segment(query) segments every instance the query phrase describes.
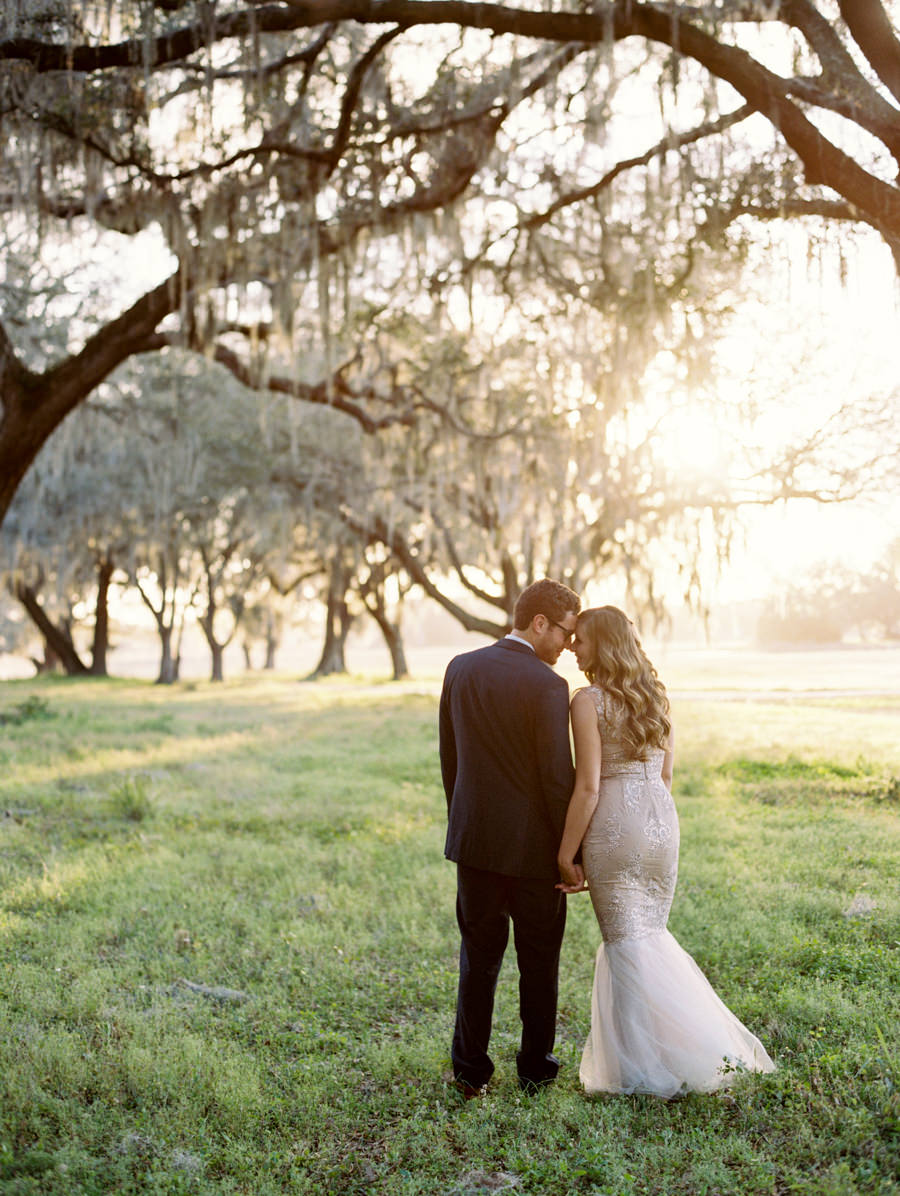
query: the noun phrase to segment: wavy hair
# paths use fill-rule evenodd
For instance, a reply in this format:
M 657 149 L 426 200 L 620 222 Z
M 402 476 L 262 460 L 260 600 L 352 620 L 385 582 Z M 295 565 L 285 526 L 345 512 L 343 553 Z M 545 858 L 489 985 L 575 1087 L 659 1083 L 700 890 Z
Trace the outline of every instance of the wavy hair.
M 635 759 L 644 759 L 649 748 L 666 748 L 671 729 L 668 697 L 654 667 L 644 652 L 631 622 L 621 610 L 612 606 L 585 609 L 577 619 L 577 633 L 588 649 L 587 658 L 582 666 L 588 681 L 609 693 L 621 704 L 625 711 L 623 738 Z
M 561 621 L 570 612 L 577 614 L 581 607 L 580 598 L 564 583 L 551 579 L 545 578 L 534 582 L 519 594 L 515 604 L 513 622 L 515 628 L 521 630 L 528 628 L 535 615 L 540 614 L 556 622 Z

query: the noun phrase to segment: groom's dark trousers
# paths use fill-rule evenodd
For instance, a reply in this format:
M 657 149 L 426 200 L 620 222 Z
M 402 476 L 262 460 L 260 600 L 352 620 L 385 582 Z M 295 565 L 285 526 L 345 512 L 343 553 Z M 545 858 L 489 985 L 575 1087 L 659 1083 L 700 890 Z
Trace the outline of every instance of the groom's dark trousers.
M 488 1082 L 495 1068 L 488 1052 L 491 1031 L 495 988 L 509 934 L 509 922 L 512 918 L 519 975 L 519 1007 L 522 1026 L 521 1046 L 517 1056 L 517 1069 L 521 1082 L 539 1085 L 555 1077 L 559 1065 L 552 1053 L 555 1035 L 559 958 L 566 916 L 565 895 L 556 890 L 554 880 L 513 877 L 458 865 L 457 917 L 461 934 L 460 967 L 456 1022 L 451 1053 L 455 1076 L 477 1088 Z
M 461 937 L 460 966 L 456 1021 L 451 1053 L 455 1077 L 476 1088 L 486 1083 L 495 1069 L 489 1050 L 495 988 L 512 923 L 519 978 L 519 999 L 522 1033 L 516 1066 L 521 1083 L 540 1085 L 555 1077 L 559 1064 L 552 1052 L 555 1035 L 559 955 L 565 925 L 566 897 L 554 887 L 558 879 L 556 856 L 574 779 L 568 735 L 568 686 L 524 644 L 508 639 L 455 658 L 447 668 L 440 706 L 441 765 L 448 806 L 447 858 L 457 862 L 457 915 Z

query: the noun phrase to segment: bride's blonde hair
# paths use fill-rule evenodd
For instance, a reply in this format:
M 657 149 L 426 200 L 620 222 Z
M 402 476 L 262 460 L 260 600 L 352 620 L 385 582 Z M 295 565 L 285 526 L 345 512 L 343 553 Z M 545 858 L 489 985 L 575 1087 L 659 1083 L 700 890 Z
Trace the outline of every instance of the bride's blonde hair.
M 648 748 L 666 748 L 671 729 L 668 697 L 654 667 L 642 649 L 632 623 L 620 609 L 612 606 L 584 610 L 577 619 L 577 633 L 587 647 L 587 657 L 582 667 L 590 683 L 603 689 L 621 703 L 625 711 L 623 738 L 636 759 L 643 759 Z

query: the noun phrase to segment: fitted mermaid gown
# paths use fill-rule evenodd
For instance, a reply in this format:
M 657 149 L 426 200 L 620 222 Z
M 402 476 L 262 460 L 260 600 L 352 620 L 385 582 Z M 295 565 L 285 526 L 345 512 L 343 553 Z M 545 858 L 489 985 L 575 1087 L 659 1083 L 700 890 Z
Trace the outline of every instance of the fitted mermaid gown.
M 672 798 L 661 777 L 664 751 L 650 748 L 644 762 L 630 758 L 622 739 L 622 707 L 614 697 L 592 685 L 602 742 L 601 795 L 582 845 L 584 867 L 603 940 L 596 957 L 590 1034 L 583 1052 L 580 1075 L 587 1092 L 646 1093 L 667 1097 L 687 1091 L 708 1092 L 728 1084 L 739 1071 L 771 1072 L 775 1066 L 760 1042 L 720 1000 L 695 962 L 666 929 L 676 883 L 679 841 L 678 818 Z

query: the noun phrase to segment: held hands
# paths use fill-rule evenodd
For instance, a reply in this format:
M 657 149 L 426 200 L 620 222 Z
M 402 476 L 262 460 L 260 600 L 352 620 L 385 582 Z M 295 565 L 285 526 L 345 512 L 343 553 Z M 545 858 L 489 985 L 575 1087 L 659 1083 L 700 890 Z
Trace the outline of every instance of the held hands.
M 559 857 L 558 862 L 561 880 L 555 888 L 569 894 L 587 891 L 588 887 L 586 881 L 584 871 L 581 865 L 569 860 Z

